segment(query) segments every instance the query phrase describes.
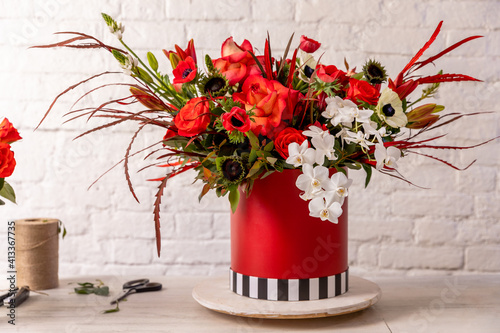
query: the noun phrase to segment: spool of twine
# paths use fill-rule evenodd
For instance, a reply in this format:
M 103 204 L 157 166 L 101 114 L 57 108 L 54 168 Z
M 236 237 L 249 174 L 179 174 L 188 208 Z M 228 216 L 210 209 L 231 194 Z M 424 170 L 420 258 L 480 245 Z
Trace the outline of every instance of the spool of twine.
M 39 290 L 50 289 L 58 287 L 58 234 L 59 220 L 48 218 L 38 218 L 34 219 L 15 220 L 16 265 L 17 271 L 17 286 L 28 286 L 33 290 Z

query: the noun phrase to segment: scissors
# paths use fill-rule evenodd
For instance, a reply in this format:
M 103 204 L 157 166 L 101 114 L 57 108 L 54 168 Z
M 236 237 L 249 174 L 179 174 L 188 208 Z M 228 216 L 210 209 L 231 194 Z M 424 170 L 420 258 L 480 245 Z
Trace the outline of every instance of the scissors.
M 122 300 L 132 293 L 139 293 L 153 291 L 158 291 L 162 289 L 162 284 L 157 282 L 149 282 L 149 279 L 139 279 L 135 280 L 129 281 L 123 284 L 123 292 L 117 297 L 110 302 L 110 304 L 114 304 Z

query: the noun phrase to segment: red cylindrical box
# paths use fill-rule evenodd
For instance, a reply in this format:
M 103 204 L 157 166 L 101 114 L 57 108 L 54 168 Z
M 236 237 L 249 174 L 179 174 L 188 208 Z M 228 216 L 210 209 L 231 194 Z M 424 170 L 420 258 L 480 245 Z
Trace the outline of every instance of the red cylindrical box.
M 301 169 L 285 170 L 281 173 L 276 172 L 265 178 L 255 181 L 251 194 L 247 199 L 245 193 L 241 193 L 241 197 L 237 210 L 231 217 L 231 270 L 237 273 L 254 277 L 278 279 L 307 279 L 331 276 L 345 272 L 348 268 L 347 253 L 348 228 L 347 223 L 347 199 L 343 205 L 343 213 L 336 224 L 309 216 L 308 203 L 299 197 L 300 191 L 295 184 L 297 178 L 301 173 Z

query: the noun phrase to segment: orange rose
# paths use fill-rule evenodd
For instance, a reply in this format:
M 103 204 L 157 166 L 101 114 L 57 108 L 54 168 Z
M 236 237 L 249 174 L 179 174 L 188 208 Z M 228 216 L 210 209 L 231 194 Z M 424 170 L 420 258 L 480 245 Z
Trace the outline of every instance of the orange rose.
M 14 154 L 10 149 L 10 145 L 5 143 L 0 143 L 0 178 L 5 178 L 11 176 L 13 172 L 16 165 L 16 162 L 14 158 Z
M 218 69 L 221 74 L 225 75 L 229 82 L 229 85 L 234 85 L 242 81 L 248 76 L 261 73 L 254 59 L 249 52 L 253 52 L 253 47 L 248 40 L 244 40 L 240 46 L 233 41 L 233 37 L 229 37 L 223 44 L 221 48 L 221 58 L 213 60 L 214 67 Z M 264 58 L 262 56 L 258 56 L 259 61 Z
M 190 100 L 188 102 L 179 112 L 174 119 L 174 123 L 178 130 L 178 134 L 182 136 L 189 137 L 195 136 L 205 131 L 210 123 L 210 113 L 209 104 L 207 100 L 201 97 L 197 97 Z
M 243 84 L 241 93 L 233 93 L 234 100 L 240 102 L 247 111 L 253 110 L 254 114 L 252 117 L 251 130 L 257 135 L 261 134 L 270 138 L 274 138 L 274 132 L 284 126 L 284 122 L 292 119 L 294 108 L 298 101 L 299 96 L 299 92 L 285 87 L 277 81 L 273 80 L 268 80 L 259 75 L 252 75 L 247 78 Z

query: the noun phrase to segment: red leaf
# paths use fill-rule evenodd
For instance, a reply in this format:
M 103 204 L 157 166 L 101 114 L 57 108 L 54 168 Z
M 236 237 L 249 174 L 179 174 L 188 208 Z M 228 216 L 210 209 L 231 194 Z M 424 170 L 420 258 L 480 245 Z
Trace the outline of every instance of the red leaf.
M 414 64 L 430 46 L 435 40 L 440 31 L 443 21 L 441 21 L 430 38 L 424 45 L 410 61 L 401 72 L 400 75 L 408 71 Z
M 287 86 L 288 88 L 292 88 L 292 84 L 294 72 L 295 72 L 296 64 L 296 60 L 298 49 L 295 49 L 290 65 L 289 74 L 287 80 Z M 284 59 L 283 61 L 285 61 Z
M 415 81 L 419 84 L 423 84 L 436 83 L 442 82 L 463 81 L 477 81 L 481 82 L 482 81 L 469 76 L 461 74 L 436 74 L 438 75 L 429 76 L 420 78 Z
M 483 37 L 478 35 L 476 36 L 472 36 L 464 39 L 452 45 L 436 55 L 429 58 L 424 61 L 415 63 L 415 65 L 419 65 L 414 69 L 416 70 L 430 63 L 456 48 L 465 43 L 472 40 Z

